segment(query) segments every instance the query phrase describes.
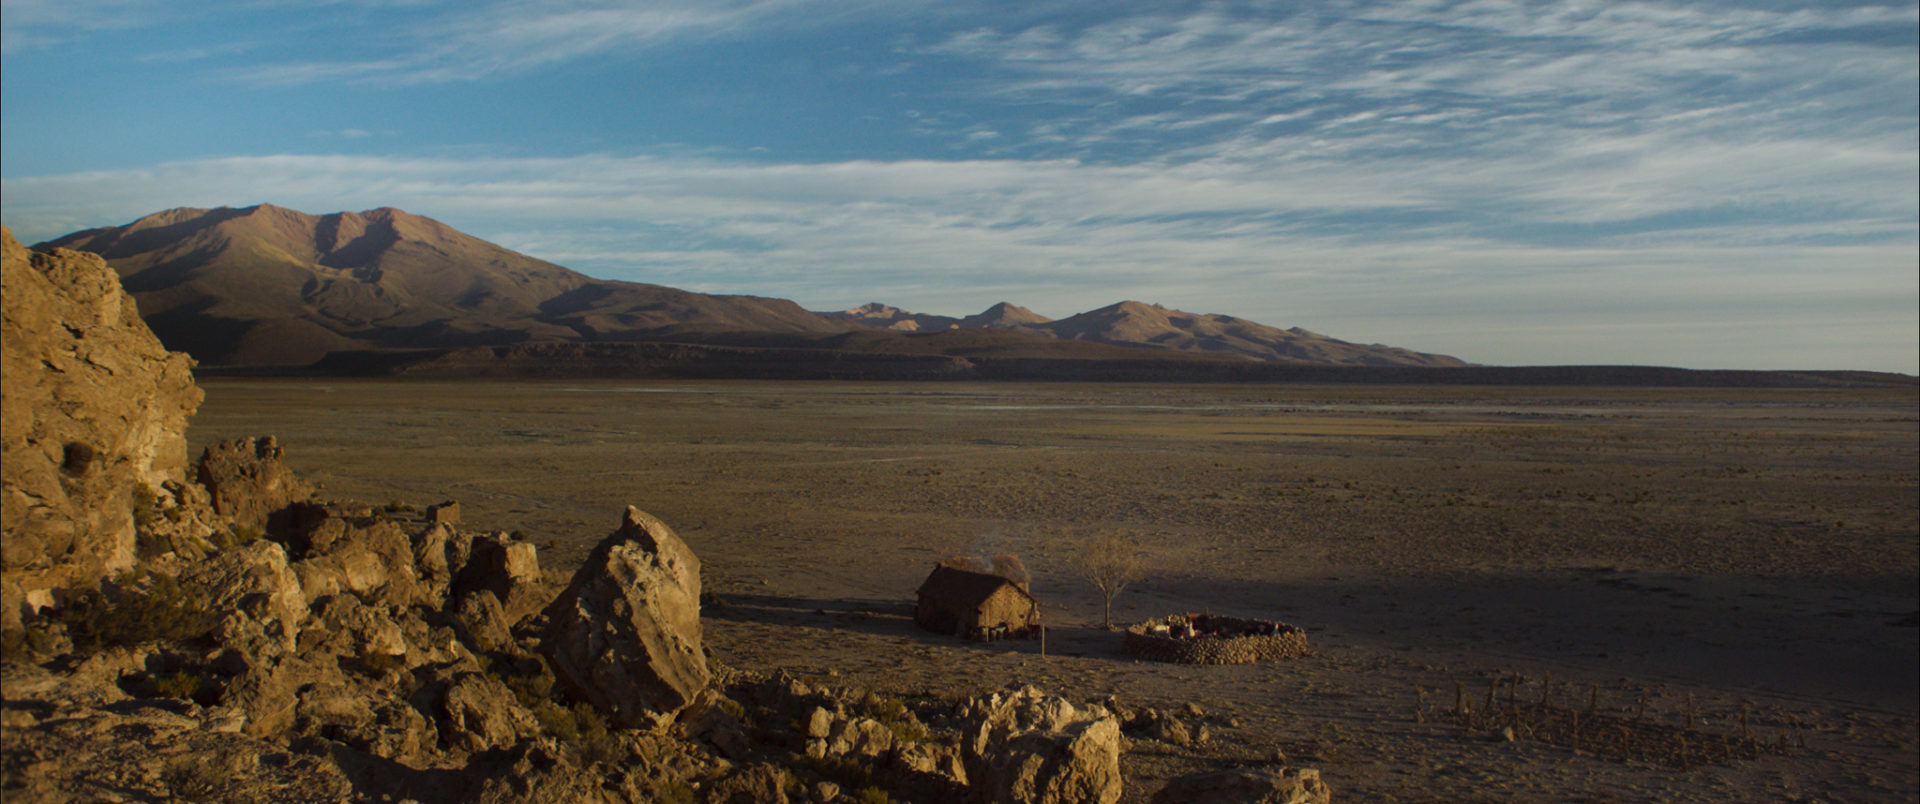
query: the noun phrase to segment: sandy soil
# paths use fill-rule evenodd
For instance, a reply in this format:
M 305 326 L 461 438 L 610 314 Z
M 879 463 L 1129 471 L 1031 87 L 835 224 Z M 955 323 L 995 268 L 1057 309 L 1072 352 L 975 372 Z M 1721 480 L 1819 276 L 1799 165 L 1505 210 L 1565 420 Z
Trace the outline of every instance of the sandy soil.
M 726 602 L 705 612 L 709 645 L 720 661 L 906 693 L 979 691 L 1019 680 L 1084 698 L 1204 710 L 1211 740 L 1185 749 L 1143 740 L 1126 758 L 1130 800 L 1145 801 L 1167 776 L 1224 764 L 1284 762 L 1321 769 L 1341 800 L 1914 801 L 1920 794 L 1920 400 L 1913 391 L 1408 388 L 790 383 L 535 383 L 212 380 L 190 435 L 196 445 L 235 435 L 278 435 L 293 465 L 335 496 L 417 504 L 459 499 L 469 525 L 524 533 L 544 545 L 547 564 L 568 571 L 632 503 L 668 521 L 703 556 L 707 587 Z M 1190 610 L 1279 619 L 1308 628 L 1316 657 L 1244 667 L 1186 667 L 1132 661 L 1099 625 L 1099 597 L 1069 570 L 1074 540 L 1094 528 L 1124 529 L 1155 544 L 1152 574 L 1115 600 L 1117 620 Z M 1788 744 L 1784 751 L 1726 765 L 1673 766 L 1464 729 L 1450 715 L 1457 694 L 1476 701 L 1495 680 L 1518 678 L 1523 700 L 1550 679 L 1558 695 L 1620 719 L 1645 702 L 1646 721 L 1680 726 L 1691 695 L 1700 735 Z M 916 630 L 910 620 L 913 592 L 936 559 L 953 553 L 1021 554 L 1051 627 L 1043 656 L 1038 642 L 963 643 Z

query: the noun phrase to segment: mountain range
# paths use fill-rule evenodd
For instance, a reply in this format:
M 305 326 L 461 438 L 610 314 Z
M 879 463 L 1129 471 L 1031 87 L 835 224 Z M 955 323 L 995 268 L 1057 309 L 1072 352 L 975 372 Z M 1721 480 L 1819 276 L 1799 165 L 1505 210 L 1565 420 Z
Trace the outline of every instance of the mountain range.
M 1125 301 L 1055 321 L 1004 301 L 977 315 L 959 318 L 906 312 L 877 302 L 825 316 L 898 331 L 921 332 L 981 328 L 1002 329 L 1064 340 L 1151 346 L 1179 351 L 1238 355 L 1267 361 L 1341 365 L 1386 366 L 1466 366 L 1455 358 L 1376 344 L 1364 345 L 1350 343 L 1296 327 L 1285 330 L 1230 316 L 1190 313 L 1135 301 Z
M 965 318 L 909 313 L 877 302 L 842 312 L 814 313 L 787 299 L 697 293 L 653 284 L 598 279 L 473 237 L 435 220 L 392 208 L 314 215 L 264 204 L 244 208 L 170 209 L 118 226 L 81 231 L 34 246 L 37 250 L 68 248 L 101 254 L 115 268 L 149 325 L 169 348 L 186 351 L 206 366 L 306 366 L 336 352 L 496 347 L 520 344 L 642 342 L 761 348 L 796 348 L 869 354 L 961 354 L 1090 359 L 1218 359 L 1357 366 L 1462 366 L 1458 359 L 1392 347 L 1350 343 L 1296 328 L 1285 330 L 1227 316 L 1194 314 L 1129 300 L 1056 321 L 1006 302 Z

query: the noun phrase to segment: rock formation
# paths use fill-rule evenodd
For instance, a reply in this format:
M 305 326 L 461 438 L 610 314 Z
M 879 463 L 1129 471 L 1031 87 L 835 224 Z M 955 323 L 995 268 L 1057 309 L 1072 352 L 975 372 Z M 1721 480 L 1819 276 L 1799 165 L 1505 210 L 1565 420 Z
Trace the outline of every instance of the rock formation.
M 274 437 L 231 439 L 206 448 L 196 465 L 197 480 L 209 493 L 215 511 L 244 526 L 257 528 L 266 525 L 267 515 L 311 496 L 313 489 L 284 465 L 282 452 Z
M 548 610 L 548 630 L 543 647 L 558 676 L 620 725 L 646 728 L 666 722 L 689 704 L 710 679 L 701 643 L 699 561 L 672 530 L 653 516 L 629 506 L 620 528 L 594 549 L 566 589 Z
M 133 301 L 121 288 L 115 273 L 98 256 L 61 249 L 48 254 L 30 253 L 5 230 L 0 230 L 0 403 L 0 533 L 5 533 L 4 564 L 0 564 L 0 626 L 18 626 L 25 606 L 37 608 L 53 603 L 50 589 L 89 584 L 135 565 L 135 509 L 169 482 L 181 480 L 186 462 L 185 424 L 203 397 L 192 381 L 190 358 L 166 351 L 140 318 Z
M 1103 709 L 1080 709 L 1065 700 L 1029 687 L 973 700 L 967 708 L 966 756 L 967 773 L 977 800 L 984 802 L 1016 802 L 1020 804 L 1065 804 L 1070 801 L 1112 804 L 1122 797 L 1122 779 L 1119 763 L 1121 733 L 1118 719 Z

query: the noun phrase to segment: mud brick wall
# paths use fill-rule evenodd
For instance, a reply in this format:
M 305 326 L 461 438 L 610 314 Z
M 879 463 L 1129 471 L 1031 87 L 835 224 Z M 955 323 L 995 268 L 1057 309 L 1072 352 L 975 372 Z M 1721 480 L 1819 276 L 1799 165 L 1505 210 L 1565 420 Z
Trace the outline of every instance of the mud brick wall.
M 1124 648 L 1128 654 L 1137 658 L 1165 662 L 1191 664 L 1247 664 L 1303 656 L 1310 653 L 1304 631 L 1296 627 L 1283 625 L 1276 634 L 1222 637 L 1218 636 L 1179 638 L 1146 633 L 1154 621 L 1129 627 L 1124 636 Z M 1227 625 L 1229 630 L 1237 630 L 1233 626 L 1250 626 L 1254 621 L 1240 621 L 1215 617 L 1215 622 Z

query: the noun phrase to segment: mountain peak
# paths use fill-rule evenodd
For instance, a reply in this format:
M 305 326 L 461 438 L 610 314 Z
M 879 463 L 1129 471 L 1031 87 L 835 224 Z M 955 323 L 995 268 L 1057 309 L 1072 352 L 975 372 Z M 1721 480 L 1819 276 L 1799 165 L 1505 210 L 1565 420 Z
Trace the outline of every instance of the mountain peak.
M 244 208 L 174 209 L 144 217 L 131 224 L 79 232 L 42 245 L 92 251 L 108 259 L 163 342 L 210 365 L 300 365 L 336 350 L 490 345 L 536 341 L 592 340 L 683 327 L 769 332 L 834 333 L 844 329 L 783 300 L 712 296 L 639 283 L 601 281 L 471 236 L 438 221 L 391 207 L 314 215 L 263 203 Z
M 1022 328 L 1047 323 L 1053 320 L 1022 307 L 1003 301 L 995 304 L 979 314 L 960 319 L 959 326 L 963 328 L 991 327 L 996 328 Z

